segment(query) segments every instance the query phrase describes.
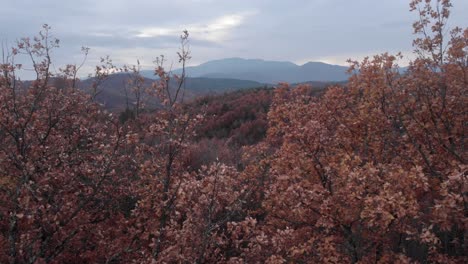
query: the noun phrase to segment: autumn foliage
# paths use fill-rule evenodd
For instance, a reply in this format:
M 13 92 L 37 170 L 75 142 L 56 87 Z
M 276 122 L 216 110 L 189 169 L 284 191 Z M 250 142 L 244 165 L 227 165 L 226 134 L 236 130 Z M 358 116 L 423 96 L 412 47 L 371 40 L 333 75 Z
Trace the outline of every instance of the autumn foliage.
M 154 95 L 145 99 L 161 106 L 155 110 L 145 110 L 140 97 L 143 87 L 136 81 L 129 89 L 139 101 L 130 118 L 123 120 L 116 114 L 108 112 L 95 102 L 100 83 L 110 74 L 97 67 L 97 81 L 89 94 L 75 87 L 79 66 L 69 65 L 60 76 L 51 72 L 51 52 L 60 43 L 50 37 L 48 25 L 33 39 L 22 39 L 1 64 L 0 91 L 0 263 L 443 263 L 467 263 L 468 196 L 465 136 L 468 77 L 468 29 L 454 28 L 447 34 L 445 28 L 451 6 L 449 1 L 428 1 L 414 0 L 409 7 L 420 16 L 414 26 L 416 37 L 414 44 L 416 58 L 404 72 L 397 66 L 401 55 L 380 54 L 360 62 L 350 61 L 350 79 L 346 85 L 329 87 L 320 96 L 310 86 L 281 84 L 273 90 L 263 89 L 204 98 L 187 104 L 183 102 L 185 71 L 179 77 L 165 71 L 162 57 L 154 72 L 160 78 L 145 94 Z M 37 79 L 32 82 L 20 82 L 15 74 L 22 66 L 15 63 L 15 56 L 29 55 Z M 189 58 L 187 31 L 181 37 L 180 62 L 184 65 Z M 138 68 L 133 68 L 134 80 L 138 80 Z M 58 88 L 57 77 L 62 78 Z

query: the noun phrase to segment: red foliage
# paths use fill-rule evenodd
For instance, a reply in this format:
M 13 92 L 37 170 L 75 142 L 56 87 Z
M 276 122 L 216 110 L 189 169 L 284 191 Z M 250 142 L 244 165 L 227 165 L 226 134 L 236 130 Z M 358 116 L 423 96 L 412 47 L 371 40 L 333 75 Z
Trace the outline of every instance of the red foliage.
M 351 63 L 350 71 L 355 72 L 345 87 L 329 87 L 320 97 L 308 86 L 291 87 L 283 85 L 274 91 L 260 90 L 205 99 L 185 106 L 180 104 L 185 75 L 173 76 L 159 64 L 156 71 L 160 78 L 151 91 L 163 105 L 156 111 L 139 111 L 132 119 L 122 122 L 93 102 L 97 89 L 89 96 L 75 89 L 76 67 L 70 67 L 58 89 L 52 82 L 50 52 L 59 42 L 49 38 L 47 25 L 35 40 L 24 39 L 0 67 L 3 74 L 0 79 L 0 262 L 5 263 L 284 263 L 428 263 L 467 263 L 466 247 L 468 190 L 465 143 L 466 109 L 466 90 L 468 86 L 468 29 L 453 29 L 449 40 L 444 40 L 443 25 L 448 17 L 450 1 L 436 1 L 436 7 L 428 1 L 414 0 L 410 6 L 419 12 L 421 20 L 413 26 L 421 37 L 414 42 L 418 57 L 403 75 L 396 64 L 400 56 L 384 54 Z M 14 57 L 22 53 L 32 56 L 37 79 L 25 88 L 16 78 Z M 179 56 L 183 66 L 190 57 L 186 48 L 188 33 L 184 32 Z M 168 90 L 172 78 L 178 84 L 174 90 Z M 207 103 L 204 112 L 197 110 L 202 102 Z
M 239 147 L 245 145 L 251 145 L 257 143 L 265 137 L 267 128 L 267 115 L 273 95 L 273 90 L 268 88 L 260 88 L 260 89 L 241 91 L 219 96 L 207 97 L 201 98 L 192 104 L 192 111 L 196 111 L 205 115 L 205 121 L 198 125 L 197 132 L 198 138 L 213 138 L 228 139 L 229 145 Z
M 22 263 L 62 262 L 73 257 L 77 262 L 90 261 L 99 255 L 92 250 L 102 241 L 96 231 L 106 232 L 109 226 L 118 221 L 122 216 L 118 198 L 122 196 L 124 188 L 121 184 L 128 175 L 128 156 L 119 152 L 124 144 L 122 136 L 124 132 L 117 121 L 110 115 L 101 111 L 99 107 L 89 101 L 89 97 L 74 89 L 58 89 L 47 84 L 51 76 L 48 70 L 50 63 L 48 53 L 52 44 L 48 43 L 47 33 L 48 27 L 44 27 L 45 32 L 31 44 L 27 38 L 21 42 L 19 51 L 28 53 L 37 58 L 35 66 L 38 78 L 30 87 L 23 87 L 13 78 L 14 66 L 6 64 L 2 65 L 4 74 L 0 80 L 0 98 L 2 102 L 0 110 L 0 175 L 1 183 L 0 226 L 1 262 Z

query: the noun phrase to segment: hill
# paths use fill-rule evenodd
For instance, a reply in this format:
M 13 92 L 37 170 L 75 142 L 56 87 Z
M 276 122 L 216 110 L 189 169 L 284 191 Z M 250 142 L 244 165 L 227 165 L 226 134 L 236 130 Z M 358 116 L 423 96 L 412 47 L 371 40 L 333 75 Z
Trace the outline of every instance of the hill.
M 187 78 L 185 85 L 185 99 L 189 100 L 195 98 L 206 95 L 219 94 L 232 91 L 250 88 L 263 87 L 267 85 L 265 84 L 253 81 L 217 78 Z M 128 81 L 129 75 L 125 74 L 114 74 L 102 83 L 100 90 L 102 92 L 97 96 L 97 100 L 101 103 L 108 109 L 123 110 L 126 106 L 127 102 L 127 98 L 125 89 L 127 89 L 128 99 L 129 104 L 131 104 L 133 100 L 133 96 L 128 85 Z M 94 81 L 94 77 L 80 81 L 78 87 L 85 90 L 90 88 Z M 143 86 L 145 90 L 151 87 L 154 79 L 144 78 Z M 156 107 L 159 103 L 154 100 L 147 100 L 149 104 L 148 107 Z M 146 93 L 144 97 L 149 97 Z M 175 83 L 171 85 L 175 87 Z

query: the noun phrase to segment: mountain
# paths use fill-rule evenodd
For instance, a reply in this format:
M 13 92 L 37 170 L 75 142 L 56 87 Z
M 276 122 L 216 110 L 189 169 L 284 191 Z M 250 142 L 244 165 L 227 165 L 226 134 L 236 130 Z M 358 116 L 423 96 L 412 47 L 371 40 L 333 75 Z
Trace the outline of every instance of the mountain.
M 298 83 L 312 81 L 331 82 L 335 82 L 347 80 L 349 76 L 346 73 L 347 67 L 327 64 L 320 62 L 309 62 L 303 65 L 297 65 L 291 62 L 277 61 L 269 61 L 258 59 L 227 58 L 225 59 L 209 61 L 198 66 L 186 67 L 187 76 L 194 77 L 217 78 L 224 78 L 255 81 L 262 83 L 270 83 L 274 84 L 280 82 Z M 142 71 L 144 76 L 150 78 L 154 78 L 153 71 Z M 173 72 L 176 73 L 181 73 L 181 68 Z
M 184 98 L 189 100 L 200 96 L 223 93 L 231 91 L 252 88 L 267 86 L 259 82 L 244 80 L 213 78 L 187 78 L 185 84 L 185 89 Z M 129 76 L 126 74 L 113 74 L 101 84 L 100 93 L 96 98 L 98 102 L 102 103 L 107 109 L 120 110 L 124 110 L 127 103 L 127 98 L 125 94 L 125 89 Z M 79 82 L 78 87 L 84 90 L 90 89 L 94 80 L 92 77 Z M 143 86 L 145 89 L 151 87 L 154 79 L 144 78 Z M 151 108 L 157 107 L 159 103 L 157 100 L 146 100 L 149 102 L 154 102 L 147 106 Z M 127 86 L 127 88 L 130 105 L 133 100 L 133 95 Z M 172 89 L 175 89 L 176 83 L 171 83 Z M 148 94 L 143 96 L 147 98 Z

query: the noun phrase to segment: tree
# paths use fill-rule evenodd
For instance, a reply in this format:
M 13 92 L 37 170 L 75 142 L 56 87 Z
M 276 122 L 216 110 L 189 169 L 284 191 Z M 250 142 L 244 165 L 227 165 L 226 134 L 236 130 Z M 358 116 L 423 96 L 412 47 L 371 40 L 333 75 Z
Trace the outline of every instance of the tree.
M 466 207 L 468 199 L 466 192 L 466 160 L 464 148 L 465 99 L 467 86 L 468 30 L 455 29 L 451 31 L 450 40 L 445 42 L 442 33 L 451 6 L 449 1 L 424 2 L 412 1 L 411 8 L 419 10 L 420 19 L 414 26 L 416 32 L 424 35 L 415 41 L 416 52 L 419 56 L 410 66 L 406 74 L 401 74 L 397 64 L 400 55 L 383 54 L 352 63 L 350 71 L 355 73 L 350 79 L 346 87 L 329 88 L 319 99 L 310 96 L 310 88 L 305 86 L 293 88 L 286 86 L 277 90 L 269 116 L 269 127 L 267 141 L 276 151 L 264 159 L 270 166 L 268 175 L 272 185 L 265 187 L 265 196 L 262 205 L 267 215 L 263 218 L 246 218 L 245 223 L 236 223 L 235 235 L 242 260 L 249 262 L 351 262 L 408 263 L 412 261 L 443 263 L 466 263 Z
M 122 213 L 115 209 L 118 205 L 118 198 L 124 179 L 127 156 L 118 154 L 124 142 L 124 132 L 115 118 L 101 111 L 98 106 L 90 102 L 88 96 L 73 88 L 59 89 L 48 84 L 53 76 L 49 70 L 51 63 L 50 51 L 57 46 L 58 41 L 49 37 L 50 26 L 44 25 L 43 30 L 34 40 L 22 39 L 12 53 L 10 61 L 2 64 L 3 75 L 0 80 L 1 113 L 0 118 L 0 138 L 2 143 L 0 147 L 1 186 L 0 225 L 1 262 L 18 263 L 59 263 L 73 258 L 78 262 L 90 260 L 91 251 L 98 241 L 95 237 L 96 230 L 105 230 L 109 223 L 117 220 Z M 30 57 L 37 79 L 29 84 L 20 82 L 15 79 L 15 70 L 20 67 L 12 63 L 15 56 L 22 53 Z
M 229 94 L 220 99 L 204 98 L 202 102 L 213 101 L 201 112 L 193 111 L 193 104 L 184 104 L 185 69 L 179 77 L 164 69 L 164 56 L 157 59 L 155 73 L 159 78 L 148 92 L 162 105 L 156 110 L 140 111 L 142 86 L 138 64 L 134 69 L 132 87 L 136 88 L 137 114 L 132 119 L 120 120 L 94 102 L 100 83 L 118 69 L 105 58 L 96 70 L 97 80 L 89 95 L 75 88 L 77 67 L 64 71 L 60 89 L 54 86 L 54 74 L 50 72 L 51 52 L 60 43 L 50 36 L 48 25 L 34 40 L 24 39 L 2 58 L 0 83 L 0 263 L 167 263 L 171 262 L 210 263 L 466 263 L 467 197 L 467 172 L 465 148 L 466 104 L 466 89 L 468 82 L 468 29 L 454 28 L 447 40 L 443 30 L 451 5 L 449 1 L 411 1 L 411 9 L 418 10 L 419 20 L 414 25 L 418 37 L 414 43 L 417 57 L 403 74 L 397 63 L 401 55 L 382 54 L 356 62 L 351 61 L 350 71 L 353 75 L 345 86 L 331 86 L 321 93 L 306 85 L 291 86 L 282 84 L 274 90 L 273 99 L 269 92 Z M 37 80 L 20 83 L 15 72 L 23 66 L 15 64 L 15 56 L 28 55 Z M 190 56 L 186 30 L 181 37 L 179 60 L 183 69 Z M 215 143 L 219 152 L 203 153 Z M 248 138 L 257 127 L 263 128 L 256 137 Z M 207 120 L 201 113 L 218 116 L 216 120 Z M 223 152 L 224 145 L 233 148 Z

